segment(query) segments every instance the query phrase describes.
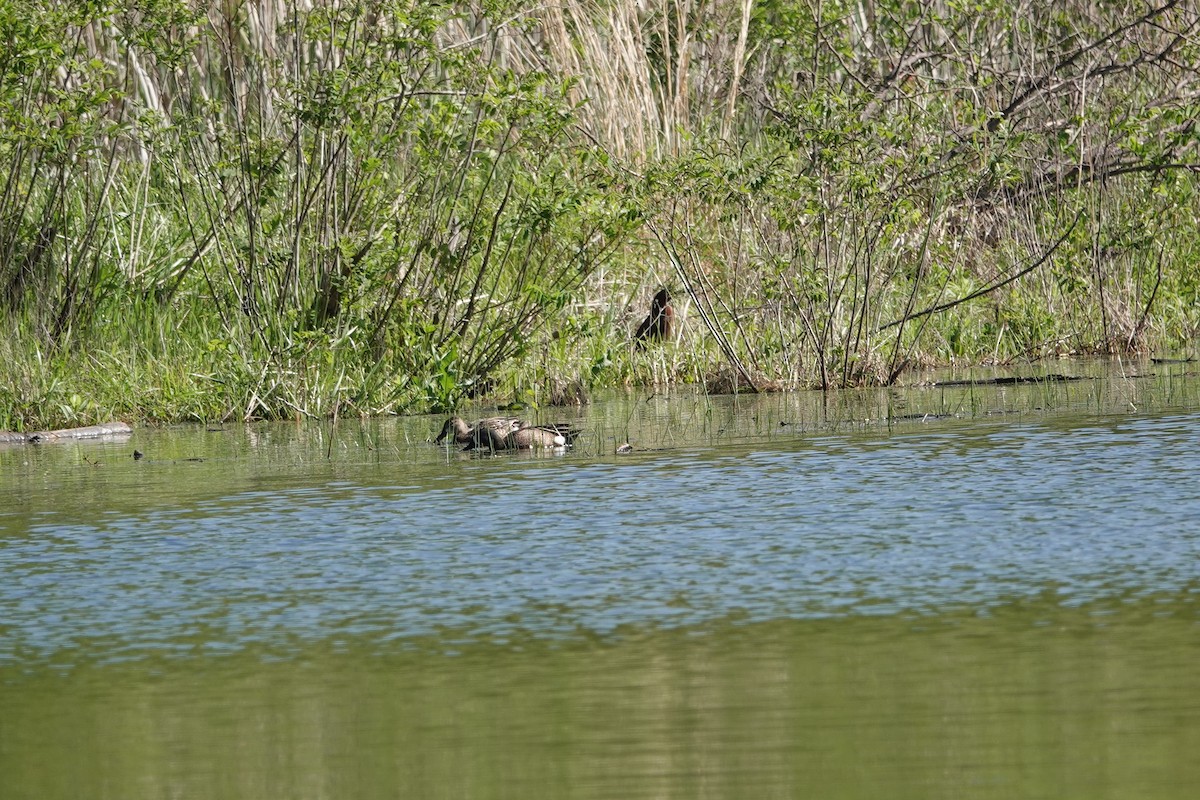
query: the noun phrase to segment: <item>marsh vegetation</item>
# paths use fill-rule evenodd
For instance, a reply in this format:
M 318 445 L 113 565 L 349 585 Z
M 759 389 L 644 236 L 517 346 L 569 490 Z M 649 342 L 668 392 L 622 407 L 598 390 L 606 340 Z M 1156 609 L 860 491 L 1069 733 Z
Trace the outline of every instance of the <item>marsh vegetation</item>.
M 1088 3 L 772 0 L 430 3 L 394 0 L 228 2 L 0 0 L 0 165 L 0 429 L 48 428 L 115 418 L 156 421 L 346 416 L 449 410 L 471 396 L 538 405 L 605 386 L 723 380 L 738 385 L 838 386 L 893 383 L 919 363 L 998 362 L 1073 353 L 1138 351 L 1187 345 L 1200 329 L 1197 216 L 1200 8 L 1179 0 L 1134 6 Z M 631 336 L 660 287 L 675 297 L 675 338 L 639 350 Z

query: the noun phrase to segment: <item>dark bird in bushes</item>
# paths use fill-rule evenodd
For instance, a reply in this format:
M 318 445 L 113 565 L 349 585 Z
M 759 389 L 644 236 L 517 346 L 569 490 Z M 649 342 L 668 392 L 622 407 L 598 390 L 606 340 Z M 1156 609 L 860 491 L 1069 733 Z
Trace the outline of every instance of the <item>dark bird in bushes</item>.
M 636 346 L 640 349 L 648 341 L 662 341 L 671 339 L 674 331 L 674 311 L 670 304 L 671 298 L 670 294 L 666 288 L 659 290 L 653 297 L 649 314 L 640 324 L 634 336 Z

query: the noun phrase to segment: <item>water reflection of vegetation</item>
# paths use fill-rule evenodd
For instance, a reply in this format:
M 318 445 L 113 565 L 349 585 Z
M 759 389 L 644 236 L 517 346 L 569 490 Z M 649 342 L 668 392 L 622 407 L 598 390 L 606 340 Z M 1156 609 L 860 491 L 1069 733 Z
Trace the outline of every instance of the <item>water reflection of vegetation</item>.
M 625 630 L 609 638 L 557 643 L 517 636 L 501 643 L 462 644 L 456 631 L 402 645 L 342 638 L 290 650 L 96 666 L 62 653 L 57 670 L 0 670 L 0 773 L 7 797 L 72 797 L 81 785 L 95 798 L 372 796 L 395 791 L 422 797 L 957 797 L 1183 797 L 1200 776 L 1195 758 L 1200 739 L 1194 700 L 1200 693 L 1197 593 L 1165 595 L 1127 596 L 1077 608 L 1062 607 L 1053 593 L 977 615 L 968 610 L 932 616 L 714 624 L 698 631 Z
M 630 442 L 638 452 L 733 446 L 751 448 L 827 434 L 872 436 L 909 431 L 931 432 L 938 426 L 980 420 L 1078 423 L 1079 416 L 1148 414 L 1200 408 L 1200 381 L 1187 364 L 1105 361 L 1072 362 L 1070 372 L 1085 379 L 1072 382 L 1044 381 L 1014 386 L 965 385 L 945 387 L 930 383 L 996 375 L 990 368 L 924 374 L 925 385 L 903 388 L 717 396 L 689 387 L 597 394 L 594 402 L 583 409 L 553 409 L 526 415 L 538 421 L 567 420 L 585 430 L 568 458 L 610 457 L 621 443 Z M 299 423 L 276 423 L 139 430 L 129 443 L 82 443 L 33 449 L 0 447 L 0 471 L 14 489 L 14 510 L 31 510 L 37 487 L 63 487 L 56 502 L 95 502 L 87 497 L 96 491 L 112 501 L 122 495 L 137 501 L 157 486 L 164 490 L 185 480 L 191 493 L 198 484 L 217 494 L 271 484 L 284 472 L 336 479 L 371 473 L 381 464 L 392 464 L 393 476 L 434 482 L 459 480 L 440 469 L 430 473 L 429 464 L 468 456 L 431 445 L 445 416 Z M 135 446 L 146 453 L 146 462 L 135 470 L 129 455 Z M 1035 377 L 1046 370 L 1032 367 L 1022 372 Z M 479 417 L 495 410 L 482 408 Z

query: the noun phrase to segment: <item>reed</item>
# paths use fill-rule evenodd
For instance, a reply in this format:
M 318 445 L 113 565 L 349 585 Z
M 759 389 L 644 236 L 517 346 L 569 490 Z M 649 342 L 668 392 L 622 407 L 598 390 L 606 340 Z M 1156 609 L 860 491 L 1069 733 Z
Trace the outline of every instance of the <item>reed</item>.
M 401 0 L 135 4 L 8 1 L 0 5 L 0 36 L 13 44 L 0 59 L 0 327 L 4 332 L 0 425 L 19 428 L 94 421 L 105 414 L 164 420 L 361 415 L 449 409 L 469 397 L 491 396 L 543 406 L 605 386 L 705 382 L 712 390 L 895 383 L 916 365 L 1186 346 L 1200 329 L 1196 196 L 1200 10 L 1182 1 L 1135 9 L 1096 4 L 914 3 L 586 2 L 435 5 Z M 628 338 L 660 285 L 672 287 L 682 324 L 677 341 L 636 352 Z

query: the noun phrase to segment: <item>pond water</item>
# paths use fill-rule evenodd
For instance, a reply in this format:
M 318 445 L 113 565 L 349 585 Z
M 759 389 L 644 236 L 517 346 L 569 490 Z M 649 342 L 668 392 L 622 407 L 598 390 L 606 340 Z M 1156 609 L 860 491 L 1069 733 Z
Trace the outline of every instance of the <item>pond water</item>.
M 512 797 L 517 798 L 802 797 L 1193 798 L 1200 784 L 1200 368 L 1193 364 L 1065 363 L 1023 371 L 1082 378 L 1009 385 L 921 386 L 885 391 L 709 397 L 687 391 L 623 396 L 540 416 L 578 423 L 585 433 L 569 453 L 473 455 L 432 445 L 442 417 L 140 430 L 125 440 L 0 448 L 0 798 Z

